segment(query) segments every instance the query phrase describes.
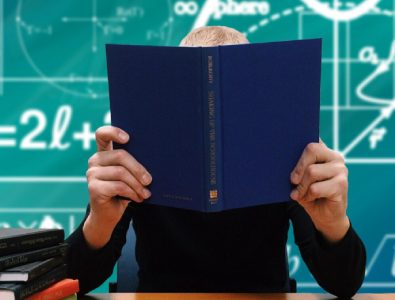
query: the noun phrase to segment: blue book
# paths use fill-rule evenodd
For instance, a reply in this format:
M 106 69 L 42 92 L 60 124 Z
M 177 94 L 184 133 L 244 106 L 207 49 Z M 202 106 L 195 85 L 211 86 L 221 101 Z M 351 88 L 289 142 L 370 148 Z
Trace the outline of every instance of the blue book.
M 321 39 L 305 40 L 208 47 L 181 47 L 126 45 L 106 45 L 107 63 L 112 124 L 128 132 L 131 137 L 129 144 L 114 147 L 128 150 L 152 175 L 153 180 L 149 187 L 152 195 L 143 205 L 153 204 L 207 212 L 212 212 L 286 201 L 290 201 L 289 195 L 291 191 L 290 175 L 307 143 L 319 141 L 320 76 L 321 72 Z

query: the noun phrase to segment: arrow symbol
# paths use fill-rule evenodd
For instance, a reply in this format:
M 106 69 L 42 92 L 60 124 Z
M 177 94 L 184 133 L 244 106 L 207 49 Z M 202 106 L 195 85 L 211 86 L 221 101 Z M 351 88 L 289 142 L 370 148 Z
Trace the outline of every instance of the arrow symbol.
M 354 149 L 357 144 L 367 136 L 370 132 L 376 128 L 379 123 L 386 119 L 389 119 L 395 109 L 395 101 L 392 101 L 390 105 L 380 110 L 380 115 L 368 126 L 343 150 L 342 153 L 344 157 L 352 150 Z

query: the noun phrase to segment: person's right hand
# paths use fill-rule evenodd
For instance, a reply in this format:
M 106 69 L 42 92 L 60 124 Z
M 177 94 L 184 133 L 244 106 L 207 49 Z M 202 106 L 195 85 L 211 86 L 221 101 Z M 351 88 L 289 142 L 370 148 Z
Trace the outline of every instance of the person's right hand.
M 83 227 L 85 238 L 92 248 L 100 248 L 108 241 L 114 228 L 121 218 L 130 201 L 141 202 L 150 197 L 150 192 L 145 186 L 151 183 L 152 178 L 148 171 L 134 157 L 124 150 L 120 149 L 114 150 L 112 143 L 126 144 L 129 140 L 129 136 L 126 132 L 118 128 L 110 126 L 100 127 L 96 132 L 97 152 L 88 160 L 88 169 L 86 173 L 90 198 L 90 213 Z M 130 199 L 125 201 L 124 197 Z

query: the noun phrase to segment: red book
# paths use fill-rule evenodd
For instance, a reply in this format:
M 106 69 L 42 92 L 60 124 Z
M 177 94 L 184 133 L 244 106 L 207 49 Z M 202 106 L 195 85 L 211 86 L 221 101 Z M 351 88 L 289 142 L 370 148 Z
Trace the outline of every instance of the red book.
M 57 300 L 65 298 L 78 292 L 79 290 L 79 284 L 78 280 L 68 279 L 64 279 L 37 293 L 30 296 L 30 297 L 26 298 L 26 300 Z

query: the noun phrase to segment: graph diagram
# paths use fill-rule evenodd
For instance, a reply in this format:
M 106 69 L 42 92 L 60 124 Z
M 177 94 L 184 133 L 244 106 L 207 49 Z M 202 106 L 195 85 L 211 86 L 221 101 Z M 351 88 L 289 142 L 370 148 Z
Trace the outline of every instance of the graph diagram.
M 107 97 L 107 79 L 105 75 L 105 65 L 103 64 L 104 44 L 113 42 L 122 43 L 130 43 L 133 39 L 150 40 L 168 44 L 172 28 L 172 7 L 170 1 L 164 1 L 154 8 L 165 11 L 168 17 L 164 20 L 150 16 L 154 11 L 142 1 L 113 1 L 110 6 L 101 0 L 90 0 L 83 3 L 76 1 L 68 1 L 68 5 L 63 7 L 49 0 L 39 0 L 35 1 L 19 0 L 16 10 L 15 22 L 16 24 L 18 41 L 25 58 L 36 74 L 30 78 L 25 76 L 3 78 L 2 82 L 47 82 L 64 92 L 78 97 L 94 99 Z M 42 49 L 32 46 L 38 42 L 51 48 L 52 53 L 67 52 L 72 56 L 77 53 L 79 58 L 71 63 L 66 55 L 67 65 L 62 66 L 62 69 L 55 69 L 52 65 L 48 65 L 48 56 L 42 56 Z M 41 20 L 36 17 L 36 7 L 46 7 L 52 10 L 52 20 Z M 77 33 L 67 37 L 71 40 L 66 44 L 57 39 L 65 32 L 71 31 Z M 90 63 L 89 71 L 80 66 L 85 63 Z M 156 20 L 157 24 L 144 20 Z

